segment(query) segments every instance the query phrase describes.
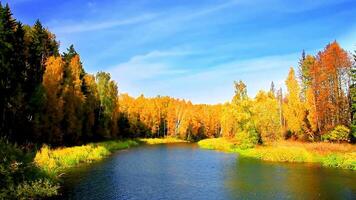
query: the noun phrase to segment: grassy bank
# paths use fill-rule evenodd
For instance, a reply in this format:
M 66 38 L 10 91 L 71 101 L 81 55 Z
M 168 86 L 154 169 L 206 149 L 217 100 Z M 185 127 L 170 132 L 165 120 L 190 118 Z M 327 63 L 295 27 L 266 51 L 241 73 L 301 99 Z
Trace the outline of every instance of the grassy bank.
M 143 138 L 138 140 L 142 142 L 143 142 L 143 143 L 152 145 L 154 144 L 158 144 L 175 143 L 179 143 L 188 142 L 185 140 L 183 140 L 171 137 L 167 137 L 165 138 Z
M 45 173 L 54 178 L 58 178 L 62 173 L 71 168 L 77 166 L 82 163 L 92 163 L 90 162 L 101 160 L 109 155 L 115 151 L 128 148 L 133 146 L 137 146 L 139 143 L 134 140 L 114 140 L 110 141 L 95 143 L 91 143 L 86 145 L 60 148 L 52 149 L 47 146 L 43 146 L 36 154 L 34 161 L 37 167 L 44 171 Z
M 40 199 L 58 195 L 58 193 L 60 186 L 60 176 L 72 168 L 83 163 L 89 163 L 103 159 L 115 151 L 139 145 L 140 142 L 135 140 L 117 140 L 95 143 L 91 143 L 86 145 L 70 147 L 63 147 L 53 149 L 45 145 L 40 150 L 36 152 L 31 148 L 27 148 L 23 146 L 18 146 L 10 143 L 3 139 L 0 139 L 0 199 Z
M 207 139 L 199 141 L 198 144 L 201 148 L 221 151 L 238 153 L 242 156 L 255 158 L 267 161 L 280 162 L 312 162 L 319 163 L 323 166 L 347 169 L 356 170 L 356 146 L 349 144 L 316 143 L 309 143 L 291 142 L 285 141 L 273 143 L 265 146 L 257 146 L 251 149 L 240 149 L 234 141 L 223 139 L 225 138 L 216 138 L 212 139 Z

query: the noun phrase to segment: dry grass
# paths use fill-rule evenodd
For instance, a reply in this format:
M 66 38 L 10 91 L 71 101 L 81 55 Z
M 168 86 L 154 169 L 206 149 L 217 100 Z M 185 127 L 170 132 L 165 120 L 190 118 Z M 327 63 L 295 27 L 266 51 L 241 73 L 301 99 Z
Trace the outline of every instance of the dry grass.
M 293 141 L 280 141 L 265 145 L 256 146 L 255 148 L 242 150 L 237 147 L 234 142 L 223 138 L 215 138 L 198 141 L 198 145 L 202 148 L 206 149 L 219 150 L 227 152 L 234 152 L 238 153 L 242 156 L 257 158 L 263 160 L 277 162 L 314 162 L 319 163 L 324 166 L 355 170 L 356 170 L 356 145 L 346 144 L 337 144 L 321 142 L 315 143 L 305 143 Z
M 168 137 L 164 138 L 143 138 L 138 140 L 144 143 L 152 145 L 154 144 L 158 144 L 175 143 L 179 143 L 188 142 L 185 140 L 183 140 L 171 137 Z
M 356 152 L 356 145 L 354 145 L 347 143 L 334 143 L 322 142 L 306 143 L 294 141 L 280 141 L 272 144 L 270 145 L 275 146 L 296 147 L 306 148 L 305 149 L 307 150 L 320 155 L 325 155 L 333 153 L 349 153 Z

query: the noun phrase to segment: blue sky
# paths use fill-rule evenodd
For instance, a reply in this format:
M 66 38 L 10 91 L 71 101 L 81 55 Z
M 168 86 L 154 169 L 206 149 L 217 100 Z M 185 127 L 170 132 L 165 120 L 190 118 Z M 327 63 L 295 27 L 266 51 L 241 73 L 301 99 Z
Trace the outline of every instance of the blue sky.
M 193 103 L 220 103 L 230 100 L 233 95 L 233 80 L 243 80 L 248 86 L 248 94 L 253 97 L 260 89 L 267 90 L 273 80 L 278 87 L 283 85 L 290 66 L 296 67 L 302 51 L 313 54 L 322 49 L 328 43 L 336 39 L 347 50 L 352 51 L 356 49 L 356 0 L 304 0 L 288 2 L 284 0 L 187 0 L 137 0 L 133 1 L 93 0 L 50 1 L 46 0 L 10 0 L 9 3 L 16 18 L 27 24 L 33 24 L 36 19 L 40 19 L 44 25 L 57 35 L 57 39 L 61 42 L 61 51 L 65 50 L 70 44 L 74 44 L 81 57 L 87 72 L 108 71 L 118 83 L 120 92 L 126 92 L 136 97 L 142 93 L 146 96 L 166 95 L 192 100 Z

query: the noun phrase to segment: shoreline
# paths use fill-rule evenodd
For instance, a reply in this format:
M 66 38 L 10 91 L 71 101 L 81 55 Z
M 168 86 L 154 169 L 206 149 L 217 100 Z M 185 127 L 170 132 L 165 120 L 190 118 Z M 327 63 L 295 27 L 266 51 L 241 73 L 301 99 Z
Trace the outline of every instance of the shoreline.
M 352 170 L 356 172 L 356 150 L 355 152 L 356 146 L 348 144 L 349 145 L 340 146 L 344 144 L 317 143 L 311 144 L 313 143 L 285 142 L 278 142 L 263 146 L 259 145 L 254 148 L 246 149 L 240 149 L 233 141 L 222 138 L 214 138 L 210 139 L 206 139 L 198 141 L 198 146 L 203 149 L 213 150 L 217 150 L 229 153 L 236 153 L 244 157 L 259 159 L 264 161 L 277 162 L 304 163 L 314 163 L 319 164 L 324 167 L 328 167 Z M 326 149 L 327 149 L 326 153 L 320 153 Z

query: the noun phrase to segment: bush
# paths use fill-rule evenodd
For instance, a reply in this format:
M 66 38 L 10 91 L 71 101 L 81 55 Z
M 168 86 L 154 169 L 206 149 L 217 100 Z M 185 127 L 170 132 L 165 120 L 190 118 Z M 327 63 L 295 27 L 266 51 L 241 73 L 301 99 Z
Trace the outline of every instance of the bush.
M 346 142 L 350 141 L 350 129 L 342 125 L 337 125 L 333 130 L 326 134 L 322 135 L 322 139 L 323 141 L 338 142 Z
M 0 199 L 36 199 L 48 197 L 56 195 L 58 190 L 59 186 L 51 181 L 45 174 L 41 173 L 41 170 L 34 166 L 32 162 L 33 157 L 31 153 L 26 153 L 19 147 L 10 143 L 3 139 L 0 139 Z
M 257 132 L 253 129 L 251 129 L 247 131 L 243 131 L 236 134 L 236 139 L 238 142 L 237 147 L 241 149 L 245 149 L 252 148 L 256 146 L 259 140 L 259 136 Z
M 47 179 L 38 179 L 40 180 L 30 181 L 26 181 L 18 185 L 16 189 L 16 195 L 17 199 L 36 199 L 58 195 L 58 193 L 59 185 L 54 185 Z

